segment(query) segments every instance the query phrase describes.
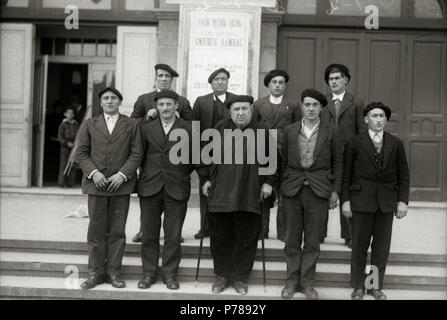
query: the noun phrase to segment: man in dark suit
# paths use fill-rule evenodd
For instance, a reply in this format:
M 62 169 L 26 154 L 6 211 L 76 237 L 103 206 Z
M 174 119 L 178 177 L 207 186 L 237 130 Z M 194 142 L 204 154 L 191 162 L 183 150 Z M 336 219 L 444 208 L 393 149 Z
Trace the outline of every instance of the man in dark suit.
M 159 119 L 155 121 L 144 121 L 141 128 L 143 148 L 145 156 L 140 175 L 137 188 L 140 199 L 142 239 L 141 250 L 143 269 L 143 278 L 138 282 L 138 287 L 142 289 L 148 288 L 156 281 L 159 257 L 159 239 L 161 224 L 161 216 L 164 212 L 163 228 L 164 232 L 164 245 L 162 265 L 163 280 L 168 289 L 174 290 L 179 288 L 179 284 L 176 278 L 181 258 L 181 234 L 191 190 L 190 179 L 190 174 L 193 168 L 190 160 L 191 123 L 175 116 L 175 112 L 178 107 L 177 100 L 178 96 L 175 92 L 168 90 L 163 90 L 155 94 Z M 183 130 L 182 143 L 187 143 L 188 153 L 187 163 L 174 164 L 171 158 L 170 150 L 178 141 L 171 141 L 169 136 L 174 130 L 178 131 Z
M 158 117 L 157 104 L 154 98 L 156 93 L 162 90 L 172 90 L 173 79 L 180 75 L 168 65 L 164 64 L 157 64 L 155 67 L 155 82 L 156 90 L 139 96 L 134 105 L 134 109 L 130 117 L 139 119 L 140 121 L 145 120 L 152 121 Z M 192 112 L 189 101 L 185 98 L 181 96 L 178 96 L 177 101 L 178 107 L 176 111 L 177 116 L 185 120 L 192 120 Z M 132 239 L 133 242 L 141 242 L 141 229 Z
M 327 94 L 328 106 L 322 110 L 321 117 L 322 121 L 331 123 L 338 128 L 343 146 L 352 137 L 367 130 L 363 117 L 364 104 L 362 100 L 345 90 L 351 78 L 348 68 L 342 64 L 331 64 L 326 68 L 324 76 L 327 84 L 330 87 L 331 93 Z M 351 248 L 352 243 L 351 224 L 353 220 L 342 215 L 341 206 L 339 207 L 340 215 L 341 238 L 345 240 L 345 244 Z M 320 243 L 324 242 L 327 235 L 328 214 L 320 238 Z
M 409 197 L 409 171 L 403 143 L 400 139 L 384 131 L 385 126 L 391 115 L 391 109 L 380 102 L 373 102 L 365 108 L 363 114 L 369 130 L 350 139 L 346 145 L 345 154 L 343 189 L 341 199 L 343 215 L 352 219 L 352 234 L 351 285 L 354 289 L 351 297 L 356 300 L 363 299 L 365 292 L 365 270 L 367 258 L 367 252 L 372 238 L 371 251 L 371 265 L 376 267 L 379 273 L 378 278 L 378 288 L 376 283 L 367 291 L 376 299 L 385 301 L 386 297 L 382 290 L 386 265 L 390 250 L 393 218 L 394 213 L 398 219 L 406 216 Z
M 140 129 L 137 121 L 119 113 L 122 97 L 119 91 L 113 88 L 107 87 L 99 93 L 100 102 L 104 112 L 95 118 L 87 119 L 81 126 L 79 136 L 79 142 L 76 153 L 76 158 L 84 174 L 82 185 L 83 194 L 88 194 L 89 225 L 87 237 L 89 256 L 89 278 L 81 284 L 81 288 L 88 289 L 107 281 L 117 288 L 125 288 L 125 282 L 119 278 L 126 240 L 125 227 L 129 207 L 130 195 L 134 190 L 136 183 L 136 170 L 141 165 L 142 157 L 142 150 Z
M 213 92 L 203 96 L 199 96 L 196 100 L 193 107 L 193 120 L 200 121 L 200 135 L 205 130 L 214 127 L 220 120 L 230 118 L 230 114 L 228 110 L 225 106 L 226 101 L 233 98 L 235 95 L 227 91 L 228 89 L 228 80 L 230 76 L 230 72 L 223 68 L 215 70 L 209 77 L 207 82 L 210 83 Z M 202 189 L 204 182 L 203 178 L 199 174 L 200 204 L 200 229 L 195 236 L 196 239 L 209 236 L 208 222 L 205 218 L 208 212 L 207 199 L 203 194 Z
M 261 165 L 257 160 L 253 163 L 247 159 L 256 158 L 257 149 L 261 143 L 269 147 L 268 132 L 264 131 L 264 137 L 261 130 L 265 129 L 260 123 L 252 119 L 252 109 L 253 97 L 249 96 L 236 96 L 227 102 L 226 106 L 230 109 L 231 119 L 222 120 L 215 127 L 225 141 L 226 134 L 237 134 L 233 140 L 241 142 L 238 147 L 234 144 L 227 146 L 225 142 L 221 144 L 221 152 L 219 158 L 225 158 L 231 155 L 231 163 L 219 159 L 220 163 L 211 163 L 208 172 L 202 173 L 206 178 L 203 188 L 203 192 L 208 198 L 210 229 L 210 243 L 216 279 L 212 286 L 212 292 L 217 294 L 225 290 L 231 283 L 238 294 L 245 295 L 248 291 L 247 281 L 252 270 L 257 248 L 257 244 L 261 229 L 261 218 L 260 201 L 270 196 L 272 192 L 272 187 L 276 181 L 276 174 L 267 172 L 263 175 Z M 242 138 L 246 134 L 256 141 Z M 241 163 L 236 163 L 236 158 L 242 159 Z M 248 154 L 251 149 L 255 154 Z M 254 149 L 248 148 L 249 143 Z
M 269 90 L 270 94 L 255 101 L 254 106 L 253 119 L 259 122 L 269 129 L 277 129 L 277 142 L 278 150 L 280 153 L 285 126 L 301 119 L 301 111 L 296 102 L 288 100 L 284 95 L 286 88 L 286 84 L 289 80 L 289 75 L 284 70 L 272 70 L 264 77 L 264 84 Z M 281 198 L 278 186 L 274 186 L 275 193 L 264 201 L 262 214 L 263 220 L 263 228 L 264 238 L 268 238 L 270 217 L 270 209 L 274 206 L 275 194 L 278 198 L 278 204 L 276 224 L 277 224 L 277 238 L 284 242 L 285 227 L 283 211 L 281 205 Z
M 341 189 L 343 168 L 341 147 L 338 131 L 329 123 L 320 121 L 319 117 L 321 109 L 327 105 L 326 96 L 313 89 L 307 89 L 301 95 L 303 119 L 290 125 L 285 128 L 281 159 L 281 169 L 282 177 L 281 188 L 286 226 L 286 235 L 284 251 L 287 265 L 287 275 L 286 284 L 281 293 L 283 298 L 292 298 L 297 290 L 303 292 L 308 299 L 318 299 L 318 294 L 314 287 L 317 260 L 320 253 L 319 237 L 322 224 L 324 223 L 328 208 L 335 208 Z M 301 246 L 304 233 L 304 247 Z

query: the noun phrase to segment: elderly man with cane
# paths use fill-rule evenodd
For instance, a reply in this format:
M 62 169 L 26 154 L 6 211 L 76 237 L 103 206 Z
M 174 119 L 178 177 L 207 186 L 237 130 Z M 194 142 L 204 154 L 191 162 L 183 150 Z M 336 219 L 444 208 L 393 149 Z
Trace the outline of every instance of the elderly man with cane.
M 271 149 L 269 145 L 268 131 L 264 129 L 260 123 L 252 119 L 253 109 L 253 98 L 249 96 L 236 96 L 226 102 L 226 106 L 230 111 L 231 118 L 217 123 L 215 129 L 219 132 L 221 137 L 231 134 L 236 142 L 236 147 L 232 143 L 229 149 L 225 142 L 221 144 L 221 148 L 213 152 L 221 151 L 220 157 L 226 159 L 230 153 L 232 162 L 227 161 L 213 162 L 206 171 L 202 171 L 206 179 L 203 188 L 203 192 L 208 198 L 210 236 L 211 240 L 211 251 L 214 263 L 214 271 L 217 277 L 212 286 L 212 292 L 217 294 L 223 291 L 232 284 L 238 294 L 245 295 L 248 291 L 247 281 L 253 268 L 257 247 L 257 242 L 262 226 L 260 201 L 270 196 L 276 179 L 276 163 L 273 173 L 264 170 L 258 159 L 252 161 L 256 156 L 252 147 L 258 148 L 262 144 L 270 148 L 269 157 L 273 151 L 276 161 L 276 148 Z M 212 159 L 216 159 L 215 153 Z

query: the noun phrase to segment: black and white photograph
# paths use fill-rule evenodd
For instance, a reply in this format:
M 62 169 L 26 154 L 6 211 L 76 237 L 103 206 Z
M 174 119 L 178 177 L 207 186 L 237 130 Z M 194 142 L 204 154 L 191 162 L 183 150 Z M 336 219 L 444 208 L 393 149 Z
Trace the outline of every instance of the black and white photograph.
M 203 318 L 262 317 L 312 301 L 393 300 L 447 300 L 447 123 L 447 0 L 0 0 L 0 300 L 139 300 L 151 303 L 150 309 L 165 308 L 167 318 Z

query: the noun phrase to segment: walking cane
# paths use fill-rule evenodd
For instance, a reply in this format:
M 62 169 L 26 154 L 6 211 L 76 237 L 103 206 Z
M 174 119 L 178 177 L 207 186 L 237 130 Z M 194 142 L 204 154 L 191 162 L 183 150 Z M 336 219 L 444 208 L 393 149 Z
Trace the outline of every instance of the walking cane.
M 266 276 L 265 257 L 265 245 L 264 241 L 263 216 L 263 201 L 262 199 L 260 203 L 261 209 L 261 234 L 262 252 L 262 257 L 263 275 L 263 279 L 264 293 L 266 290 Z
M 206 224 L 206 218 L 207 214 L 205 213 L 204 217 L 203 224 L 201 227 L 201 233 L 199 250 L 198 257 L 196 272 L 195 277 L 195 287 L 197 287 L 199 272 L 199 270 L 203 245 L 204 232 Z

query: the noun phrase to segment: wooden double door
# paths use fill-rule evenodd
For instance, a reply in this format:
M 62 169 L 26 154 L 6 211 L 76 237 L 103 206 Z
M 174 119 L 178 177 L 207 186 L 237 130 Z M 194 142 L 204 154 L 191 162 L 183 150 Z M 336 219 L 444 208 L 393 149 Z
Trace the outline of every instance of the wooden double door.
M 323 92 L 330 91 L 324 80 L 324 69 L 331 63 L 343 63 L 349 67 L 352 78 L 348 90 L 363 99 L 366 104 L 373 101 L 381 101 L 392 108 L 393 114 L 388 125 L 388 131 L 398 136 L 404 141 L 411 172 L 411 188 L 410 201 L 447 201 L 447 126 L 444 119 L 447 113 L 447 37 L 445 33 L 430 32 L 422 33 L 407 31 L 394 32 L 377 30 L 373 31 L 330 31 L 311 29 L 283 29 L 279 31 L 278 67 L 288 71 L 291 77 L 287 90 L 287 97 L 298 98 L 305 88 L 315 88 Z

